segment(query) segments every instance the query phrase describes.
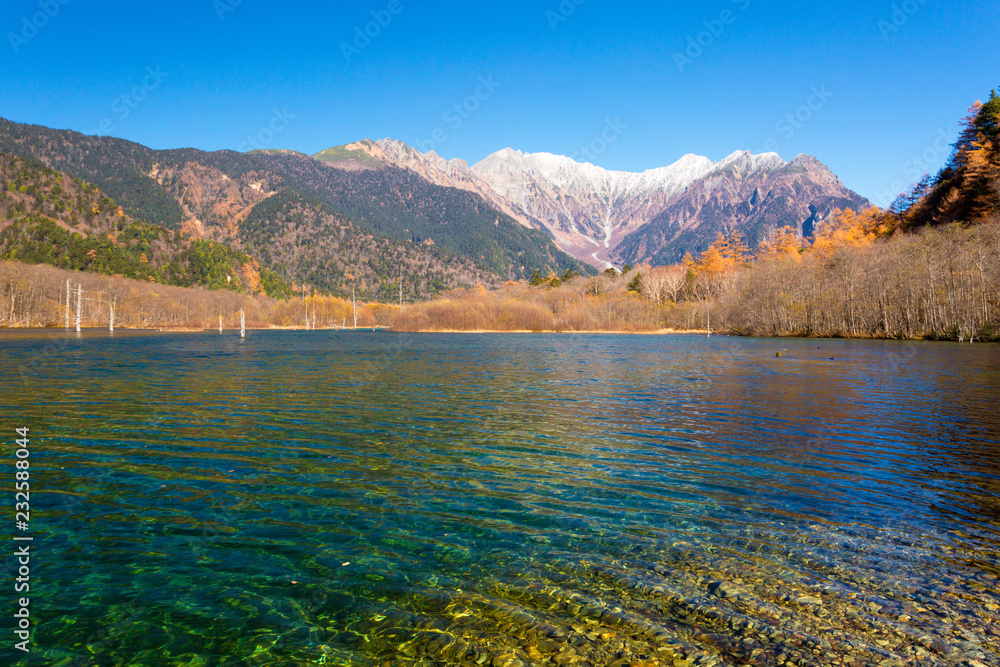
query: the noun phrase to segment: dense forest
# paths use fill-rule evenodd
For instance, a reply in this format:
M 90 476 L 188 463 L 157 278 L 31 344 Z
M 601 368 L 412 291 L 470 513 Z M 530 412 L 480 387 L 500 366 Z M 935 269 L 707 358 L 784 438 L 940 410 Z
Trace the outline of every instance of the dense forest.
M 333 211 L 329 206 L 288 189 L 276 194 L 255 207 L 241 225 L 240 234 L 244 246 L 266 264 L 321 293 L 348 297 L 353 292 L 365 300 L 394 300 L 400 295 L 408 301 L 416 296 L 429 297 L 463 285 L 483 284 L 490 287 L 500 286 L 499 277 L 466 257 L 373 234 Z
M 987 103 L 976 102 L 961 123 L 959 137 L 949 161 L 936 177 L 926 176 L 895 201 L 890 208 L 898 227 L 905 230 L 954 222 L 974 223 L 996 216 L 1000 208 L 1000 119 L 1000 99 L 994 89 Z
M 0 257 L 31 263 L 43 263 L 62 268 L 113 275 L 181 286 L 197 286 L 282 296 L 291 296 L 291 286 L 276 274 L 261 267 L 256 260 L 223 244 L 186 238 L 178 232 L 130 218 L 118 204 L 93 185 L 46 167 L 0 152 Z

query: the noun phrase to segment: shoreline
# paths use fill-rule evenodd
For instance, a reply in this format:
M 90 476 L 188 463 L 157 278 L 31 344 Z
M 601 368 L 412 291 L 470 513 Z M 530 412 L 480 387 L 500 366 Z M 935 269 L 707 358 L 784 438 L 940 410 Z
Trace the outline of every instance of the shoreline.
M 308 329 L 301 327 L 248 327 L 244 328 L 247 332 L 258 331 L 377 332 L 418 334 L 419 333 L 434 334 L 576 334 L 599 335 L 708 335 L 708 330 L 691 330 L 669 329 L 632 331 L 628 330 L 526 330 L 472 329 L 442 329 L 396 330 L 389 326 L 360 327 L 356 329 L 339 327 Z M 238 333 L 239 328 L 225 328 L 221 334 L 217 328 L 163 327 L 134 328 L 116 327 L 114 332 L 108 331 L 107 327 L 82 327 L 81 334 L 91 333 L 214 333 L 218 335 Z M 76 334 L 76 330 L 59 327 L 0 327 L 0 332 L 47 333 Z M 725 336 L 729 334 L 713 331 L 712 335 Z
M 639 331 L 615 330 L 506 330 L 484 329 L 422 329 L 413 331 L 386 329 L 394 333 L 407 333 L 414 334 L 418 333 L 437 334 L 551 334 L 570 335 L 574 334 L 595 335 L 644 335 L 648 336 L 663 335 L 708 335 L 708 330 L 687 330 L 667 329 Z M 726 335 L 713 332 L 713 335 Z
M 620 330 L 547 330 L 444 329 L 396 330 L 388 326 L 360 327 L 356 329 L 339 327 L 308 329 L 301 327 L 274 326 L 270 327 L 246 327 L 247 332 L 281 331 L 409 334 L 425 334 L 516 335 L 667 336 L 707 336 L 709 332 L 703 329 L 665 329 L 636 331 Z M 226 328 L 221 335 L 216 328 L 167 328 L 159 327 L 139 328 L 117 327 L 114 332 L 108 331 L 107 327 L 83 327 L 79 335 L 75 330 L 61 327 L 0 327 L 0 339 L 49 335 L 54 336 L 75 334 L 89 338 L 100 336 L 159 334 L 213 334 L 219 336 L 239 335 L 239 328 Z M 749 335 L 713 330 L 712 337 L 788 340 L 840 340 L 915 342 L 934 342 L 964 344 L 999 344 L 998 340 L 959 341 L 955 339 L 921 337 L 907 338 L 885 338 L 869 336 L 849 336 L 835 335 L 823 336 L 796 334 L 775 334 Z

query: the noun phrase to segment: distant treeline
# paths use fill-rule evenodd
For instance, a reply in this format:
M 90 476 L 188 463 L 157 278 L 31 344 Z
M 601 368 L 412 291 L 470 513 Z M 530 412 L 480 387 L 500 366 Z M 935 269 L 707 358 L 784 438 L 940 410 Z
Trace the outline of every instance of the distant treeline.
M 506 284 L 497 291 L 481 287 L 451 291 L 437 300 L 409 304 L 358 303 L 358 327 L 385 326 L 404 331 L 594 331 L 649 332 L 664 330 L 705 330 L 742 335 L 1000 340 L 1000 221 L 971 226 L 951 225 L 881 239 L 851 230 L 866 217 L 847 214 L 842 225 L 804 251 L 791 233 L 781 234 L 749 260 L 734 239 L 721 239 L 698 260 L 670 267 L 642 267 L 588 277 L 568 274 Z M 73 290 L 69 300 L 71 320 L 75 320 L 77 284 L 82 285 L 82 322 L 85 327 L 108 327 L 111 303 L 115 303 L 117 327 L 216 329 L 220 315 L 227 329 L 238 326 L 241 307 L 250 327 L 306 327 L 329 328 L 354 325 L 355 306 L 349 300 L 325 296 L 281 300 L 227 291 L 177 287 L 9 261 L 0 263 L 0 327 L 57 327 L 65 325 L 67 278 Z
M 66 282 L 70 282 L 69 314 L 71 326 L 75 326 L 78 285 L 81 292 L 81 326 L 89 328 L 110 326 L 110 309 L 114 304 L 116 328 L 148 329 L 155 328 L 213 329 L 218 327 L 220 316 L 227 329 L 239 328 L 240 310 L 244 311 L 248 328 L 287 327 L 305 328 L 307 312 L 311 326 L 318 328 L 353 327 L 355 309 L 351 301 L 334 297 L 321 296 L 290 299 L 278 299 L 261 295 L 240 294 L 229 290 L 209 290 L 201 288 L 186 288 L 76 271 L 63 270 L 44 265 L 29 265 L 14 261 L 0 261 L 0 327 L 64 327 L 66 320 Z M 368 327 L 388 323 L 399 308 L 358 302 L 357 307 L 357 326 Z
M 1000 340 L 1000 222 L 990 222 L 971 227 L 952 225 L 880 240 L 872 234 L 858 235 L 854 226 L 864 222 L 865 217 L 848 214 L 806 251 L 788 229 L 750 258 L 734 239 L 720 239 L 697 261 L 669 267 L 628 269 L 626 273 L 609 272 L 594 278 L 551 278 L 539 285 L 509 284 L 499 291 L 461 290 L 435 301 L 408 306 L 394 322 L 400 329 L 412 331 L 448 330 L 551 331 L 639 331 L 708 329 L 738 335 L 949 339 L 953 340 Z
M 1000 340 L 1000 223 L 993 222 L 972 227 L 957 225 L 927 229 L 915 234 L 899 234 L 884 242 L 863 241 L 839 247 L 814 246 L 809 252 L 772 256 L 756 262 L 751 268 L 721 278 L 715 286 L 717 320 L 728 332 L 751 335 L 785 335 L 969 340 Z
M 758 259 L 749 269 L 715 275 L 721 317 L 730 331 L 741 333 L 945 338 L 959 340 L 997 340 L 1000 336 L 1000 222 L 1000 99 L 994 90 L 986 104 L 976 102 L 962 122 L 960 134 L 948 163 L 936 176 L 927 175 L 884 211 L 873 208 L 857 214 L 846 210 L 823 223 L 813 243 L 804 249 L 793 244 L 757 253 Z
M 525 282 L 507 283 L 500 290 L 488 291 L 482 288 L 456 290 L 437 300 L 409 305 L 392 321 L 395 328 L 406 331 L 559 331 L 574 332 L 597 331 L 650 332 L 668 327 L 687 328 L 702 325 L 702 303 L 658 303 L 628 289 L 630 279 L 634 279 L 633 271 L 625 274 L 606 274 L 591 278 L 566 275 L 561 278 L 552 276 L 542 285 L 531 285 Z

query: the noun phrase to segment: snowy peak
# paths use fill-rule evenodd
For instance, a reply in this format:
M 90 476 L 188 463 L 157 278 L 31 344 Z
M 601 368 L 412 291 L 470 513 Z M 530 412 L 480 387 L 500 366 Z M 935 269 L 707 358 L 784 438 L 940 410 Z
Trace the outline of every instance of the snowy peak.
M 768 171 L 775 171 L 783 168 L 789 165 L 778 154 L 772 152 L 755 155 L 748 151 L 737 151 L 720 161 L 716 166 L 717 169 L 722 169 L 733 166 L 745 171 L 753 172 Z
M 690 197 L 724 197 L 708 207 L 713 210 L 743 210 L 744 198 L 749 208 L 766 199 L 778 180 L 802 179 L 838 197 L 847 192 L 833 173 L 815 158 L 802 154 L 788 164 L 776 153 L 754 154 L 748 151 L 737 151 L 717 162 L 703 156 L 688 153 L 670 165 L 639 172 L 612 171 L 567 157 L 544 152 L 528 153 L 505 147 L 470 167 L 465 160 L 443 158 L 435 152 L 422 153 L 402 142 L 388 138 L 375 141 L 365 140 L 319 153 L 316 157 L 333 164 L 351 157 L 350 165 L 356 164 L 358 156 L 377 164 L 387 164 L 413 171 L 432 183 L 474 192 L 525 226 L 548 231 L 560 249 L 581 260 L 603 268 L 624 238 L 676 208 L 679 202 L 688 201 L 682 209 L 701 211 L 706 201 L 693 201 Z M 701 213 L 686 214 L 678 224 L 688 229 L 699 224 Z M 809 216 L 811 201 L 794 205 Z
M 512 180 L 545 180 L 558 188 L 591 188 L 606 192 L 630 193 L 677 192 L 714 171 L 734 166 L 751 171 L 772 171 L 785 167 L 786 163 L 775 153 L 754 155 L 747 151 L 739 151 L 718 162 L 712 162 L 709 158 L 688 153 L 671 165 L 640 172 L 609 171 L 589 163 L 579 163 L 568 157 L 542 153 L 524 153 L 507 148 L 490 155 L 472 167 L 473 172 L 487 181 L 500 180 L 508 183 Z
M 663 211 L 672 199 L 681 195 L 693 185 L 716 174 L 739 174 L 741 178 L 763 177 L 788 165 L 775 153 L 755 155 L 747 151 L 738 151 L 716 163 L 704 156 L 687 154 L 672 164 L 638 173 L 607 170 L 589 163 L 579 163 L 568 157 L 542 153 L 524 153 L 508 148 L 491 155 L 471 168 L 472 172 L 525 217 L 548 230 L 556 239 L 560 248 L 578 258 L 600 266 L 618 242 Z

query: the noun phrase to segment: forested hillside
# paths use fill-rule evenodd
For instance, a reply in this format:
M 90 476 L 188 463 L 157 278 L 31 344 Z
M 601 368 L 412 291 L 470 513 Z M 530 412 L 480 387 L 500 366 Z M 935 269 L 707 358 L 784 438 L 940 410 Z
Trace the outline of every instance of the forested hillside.
M 525 228 L 507 215 L 498 211 L 477 195 L 464 190 L 434 185 L 412 172 L 391 166 L 368 169 L 341 169 L 315 159 L 304 159 L 292 156 L 271 156 L 271 166 L 313 196 L 327 203 L 338 213 L 377 233 L 401 240 L 433 244 L 438 248 L 470 258 L 505 279 L 526 278 L 536 271 L 561 273 L 569 269 L 589 273 L 595 271 L 556 248 L 548 235 L 541 231 Z
M 934 178 L 928 176 L 893 203 L 891 209 L 899 226 L 904 229 L 957 222 L 975 223 L 994 215 L 1000 208 L 1000 98 L 993 90 L 988 102 L 984 104 L 978 102 L 970 108 L 968 116 L 962 121 L 960 134 L 953 153 L 946 166 Z
M 36 161 L 90 183 L 118 202 L 130 217 L 173 229 L 179 228 L 183 215 L 176 201 L 147 175 L 152 171 L 154 151 L 138 144 L 108 137 L 91 137 L 72 131 L 59 131 L 39 126 L 14 123 L 0 118 L 0 150 L 28 160 Z
M 395 301 L 399 297 L 401 279 L 403 297 L 410 301 L 415 295 L 434 296 L 443 290 L 479 283 L 491 288 L 501 283 L 496 274 L 485 270 L 471 260 L 412 243 L 406 243 L 368 232 L 332 210 L 328 205 L 306 197 L 291 189 L 286 189 L 258 204 L 240 226 L 239 237 L 243 246 L 281 273 L 293 277 L 296 282 L 309 285 L 324 293 L 346 296 L 356 289 L 359 297 L 369 300 Z
M 417 247 L 432 243 L 436 249 L 460 256 L 503 279 L 526 277 L 537 271 L 590 270 L 557 249 L 545 233 L 524 228 L 471 193 L 433 185 L 410 172 L 392 167 L 368 170 L 344 170 L 293 152 L 266 151 L 243 154 L 227 151 L 208 153 L 191 149 L 156 151 L 128 141 L 14 123 L 0 119 L 0 150 L 42 163 L 94 184 L 121 205 L 125 214 L 135 219 L 155 223 L 191 237 L 221 241 L 242 250 L 240 227 L 256 206 L 278 192 L 292 188 L 345 217 L 370 234 L 413 243 Z M 376 278 L 384 283 L 406 268 L 401 265 L 390 267 Z M 291 279 L 305 270 L 292 264 L 284 264 L 285 277 Z M 439 254 L 425 256 L 421 261 L 431 267 L 444 257 Z M 370 266 L 378 261 L 373 255 L 363 258 Z M 341 258 L 329 257 L 322 262 L 342 263 Z M 449 282 L 443 274 L 437 282 Z
M 44 166 L 0 152 L 0 257 L 34 263 L 182 286 L 200 286 L 276 296 L 290 296 L 291 286 L 271 271 L 261 268 L 255 259 L 220 243 L 186 238 L 178 232 L 132 218 L 112 199 L 95 186 Z

